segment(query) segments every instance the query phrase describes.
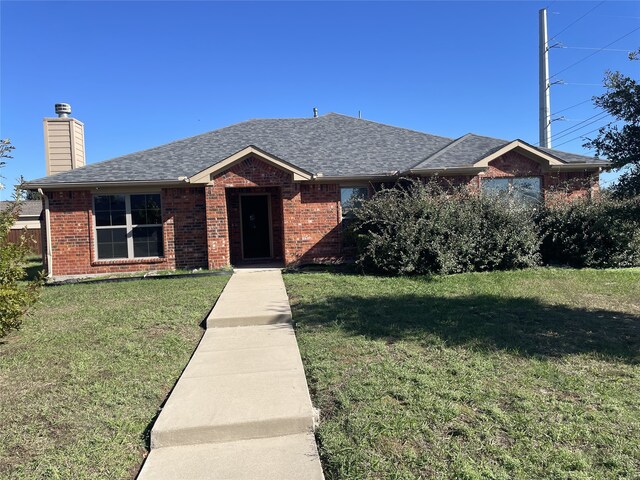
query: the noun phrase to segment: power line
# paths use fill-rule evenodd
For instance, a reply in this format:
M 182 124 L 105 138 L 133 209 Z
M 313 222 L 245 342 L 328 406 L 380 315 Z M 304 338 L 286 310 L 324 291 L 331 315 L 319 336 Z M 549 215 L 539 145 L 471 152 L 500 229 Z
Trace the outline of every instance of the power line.
M 598 131 L 602 128 L 607 127 L 617 122 L 609 122 L 609 123 L 602 125 L 599 127 L 590 131 L 577 136 L 571 139 L 561 143 L 555 146 L 554 148 L 558 147 L 576 140 L 580 138 L 583 138 L 591 133 Z
M 589 118 L 573 126 L 563 130 L 551 138 L 554 140 L 558 140 L 569 135 L 575 134 L 576 132 L 585 128 L 588 126 L 598 122 L 608 116 L 608 112 L 600 112 L 600 113 Z
M 618 52 L 623 52 L 627 53 L 632 51 L 634 49 L 609 49 L 605 48 L 587 47 L 578 47 L 572 46 L 558 45 L 558 46 L 554 48 L 567 49 L 589 50 L 605 51 Z
M 565 85 L 584 86 L 595 86 L 602 87 L 604 86 L 600 83 L 582 83 L 568 82 L 564 82 L 564 80 L 561 84 L 561 85 Z
M 638 27 L 608 44 L 594 52 L 586 56 L 552 75 L 549 79 L 551 79 L 557 76 L 561 73 L 584 61 L 610 46 L 625 38 L 639 30 L 640 30 L 640 27 Z
M 606 2 L 604 1 L 599 2 L 596 6 L 592 8 L 583 15 L 563 29 L 551 38 L 548 42 L 549 42 L 556 38 L 565 31 L 575 24 L 581 20 L 594 10 L 598 8 L 600 6 Z
M 571 135 L 584 128 L 603 119 L 610 114 L 604 111 L 585 119 L 574 125 L 564 129 L 552 136 L 552 140 L 557 140 L 566 136 Z M 539 145 L 539 141 L 532 145 L 536 146 Z
M 592 101 L 592 99 L 588 99 L 578 103 L 571 106 L 558 111 L 554 112 L 554 114 L 557 114 L 568 110 Z

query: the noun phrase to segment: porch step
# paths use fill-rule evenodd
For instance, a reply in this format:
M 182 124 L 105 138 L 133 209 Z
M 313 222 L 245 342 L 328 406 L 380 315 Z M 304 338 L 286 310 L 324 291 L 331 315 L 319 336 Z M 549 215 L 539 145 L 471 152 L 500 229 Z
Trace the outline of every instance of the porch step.
M 232 276 L 207 319 L 207 328 L 216 327 L 230 327 L 284 323 L 289 323 L 292 319 L 291 311 L 284 283 L 279 269 L 260 272 L 260 286 L 256 289 L 255 273 L 238 271 Z
M 214 443 L 306 433 L 313 430 L 313 411 L 293 329 L 290 323 L 249 327 L 214 328 L 206 332 L 196 352 L 180 379 L 152 429 L 151 438 L 151 449 L 206 443 Z
M 313 434 L 305 433 L 301 434 L 260 439 L 242 440 L 225 443 L 172 447 L 157 449 L 151 451 L 138 478 L 140 480 L 175 480 L 179 479 L 200 480 L 208 479 L 243 480 L 322 480 L 323 476 Z

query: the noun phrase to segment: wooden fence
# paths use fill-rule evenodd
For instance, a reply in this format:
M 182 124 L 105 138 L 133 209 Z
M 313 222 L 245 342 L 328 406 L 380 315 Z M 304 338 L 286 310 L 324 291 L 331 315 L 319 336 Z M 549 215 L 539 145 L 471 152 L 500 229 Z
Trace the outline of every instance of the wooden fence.
M 28 243 L 35 254 L 42 255 L 42 240 L 41 229 L 14 229 L 10 230 L 8 237 L 9 242 L 17 243 L 22 235 L 25 235 L 29 241 Z

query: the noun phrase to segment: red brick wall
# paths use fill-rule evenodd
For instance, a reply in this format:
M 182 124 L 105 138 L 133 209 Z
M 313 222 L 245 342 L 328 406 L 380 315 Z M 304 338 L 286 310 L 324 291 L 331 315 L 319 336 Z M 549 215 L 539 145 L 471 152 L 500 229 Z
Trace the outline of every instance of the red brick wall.
M 52 253 L 52 272 L 54 276 L 146 271 L 152 270 L 199 267 L 206 267 L 206 246 L 204 208 L 204 188 L 191 187 L 175 189 L 161 189 L 164 247 L 164 254 L 162 258 L 150 259 L 97 260 L 94 250 L 94 233 L 92 225 L 93 205 L 93 198 L 91 191 L 48 192 L 49 199 Z
M 597 171 L 586 172 L 582 171 L 574 172 L 551 172 L 543 168 L 541 164 L 513 151 L 505 154 L 490 162 L 487 171 L 479 174 L 475 179 L 475 188 L 479 187 L 480 178 L 509 177 L 518 176 L 540 176 L 544 199 L 547 204 L 562 201 L 570 201 L 577 198 L 592 196 L 599 192 L 599 175 Z
M 301 184 L 299 188 L 299 194 L 294 196 L 290 202 L 291 215 L 289 217 L 285 230 L 290 229 L 285 234 L 285 255 L 288 263 L 301 263 L 334 261 L 340 258 L 342 250 L 342 232 L 340 222 L 340 186 L 335 184 Z
M 253 157 L 249 157 L 214 177 L 206 187 L 207 231 L 208 243 L 208 265 L 210 269 L 226 267 L 231 263 L 231 245 L 229 241 L 229 218 L 237 219 L 230 224 L 233 228 L 232 237 L 235 244 L 234 249 L 234 261 L 239 252 L 239 226 L 237 222 L 239 214 L 235 189 L 240 189 L 244 192 L 257 191 L 252 189 L 257 188 L 262 192 L 266 188 L 275 188 L 280 191 L 283 199 L 289 195 L 294 186 L 291 174 L 268 164 Z M 230 205 L 227 204 L 227 191 L 231 199 Z M 274 254 L 277 247 L 274 240 Z M 231 211 L 227 210 L 231 205 Z
M 339 226 L 339 187 L 335 185 L 301 185 L 293 182 L 291 174 L 254 157 L 249 157 L 213 178 L 206 188 L 207 206 L 207 231 L 209 251 L 209 268 L 219 268 L 228 265 L 239 254 L 237 223 L 231 219 L 238 216 L 234 189 L 240 189 L 244 192 L 279 191 L 281 202 L 281 221 L 277 218 L 279 213 L 278 209 L 272 209 L 274 228 L 274 254 L 280 249 L 287 264 L 335 259 L 341 256 L 341 232 Z M 277 249 L 278 237 L 282 237 L 282 246 Z M 231 234 L 232 244 L 229 243 L 229 225 L 232 230 Z
M 163 190 L 162 202 L 165 219 L 173 218 L 173 228 L 174 236 L 173 247 L 175 259 L 175 266 L 180 269 L 207 268 L 207 246 L 205 190 L 203 186 L 186 188 Z

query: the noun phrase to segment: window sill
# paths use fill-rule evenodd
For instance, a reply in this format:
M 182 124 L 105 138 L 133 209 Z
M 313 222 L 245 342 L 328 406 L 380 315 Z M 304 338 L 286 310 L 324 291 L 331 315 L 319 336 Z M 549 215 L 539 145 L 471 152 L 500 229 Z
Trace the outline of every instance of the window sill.
M 119 265 L 147 264 L 157 264 L 166 262 L 166 258 L 162 257 L 147 257 L 149 258 L 127 259 L 112 259 L 96 260 L 92 261 L 91 266 Z

